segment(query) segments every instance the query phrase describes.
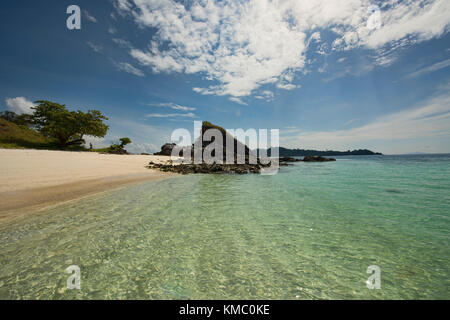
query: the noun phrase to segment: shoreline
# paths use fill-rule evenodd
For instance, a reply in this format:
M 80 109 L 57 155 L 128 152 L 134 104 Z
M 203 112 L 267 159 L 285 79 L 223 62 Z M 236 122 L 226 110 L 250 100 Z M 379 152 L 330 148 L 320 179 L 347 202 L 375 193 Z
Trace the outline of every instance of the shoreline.
M 53 207 L 72 201 L 79 201 L 86 197 L 97 195 L 106 192 L 126 187 L 145 182 L 165 179 L 174 176 L 174 174 L 153 171 L 149 174 L 145 174 L 118 176 L 114 176 L 101 179 L 96 179 L 65 184 L 46 187 L 40 187 L 26 190 L 6 192 L 0 193 L 0 226 L 18 218 L 23 218 L 46 209 Z
M 145 167 L 150 161 L 161 163 L 165 163 L 170 157 L 148 155 L 114 155 L 83 152 L 74 152 L 22 149 L 0 149 L 0 205 L 0 224 L 5 224 L 9 222 L 66 202 L 79 200 L 85 197 L 143 182 L 160 180 L 176 175 L 172 173 L 166 173 L 156 170 L 152 170 Z

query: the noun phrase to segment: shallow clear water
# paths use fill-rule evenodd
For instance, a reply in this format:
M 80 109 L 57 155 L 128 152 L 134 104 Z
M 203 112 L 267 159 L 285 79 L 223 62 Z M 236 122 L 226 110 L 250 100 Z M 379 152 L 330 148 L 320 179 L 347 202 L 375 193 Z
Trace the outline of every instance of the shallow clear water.
M 276 176 L 244 175 L 193 175 L 145 183 L 65 204 L 29 218 L 0 227 L 0 299 L 7 299 L 126 299 L 376 299 L 449 299 L 450 253 L 450 155 L 429 156 L 378 156 L 340 157 L 336 163 L 297 163 L 291 167 L 283 167 Z M 78 265 L 81 270 L 81 290 L 67 290 L 65 269 L 70 265 Z M 369 290 L 366 285 L 368 265 L 378 265 L 381 269 L 381 290 Z

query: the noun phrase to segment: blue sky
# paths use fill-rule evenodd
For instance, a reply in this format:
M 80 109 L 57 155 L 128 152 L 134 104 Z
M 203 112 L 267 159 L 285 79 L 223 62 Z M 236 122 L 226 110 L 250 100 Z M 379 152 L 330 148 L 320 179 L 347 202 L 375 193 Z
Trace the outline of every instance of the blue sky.
M 227 128 L 255 128 L 280 129 L 281 146 L 302 148 L 343 150 L 365 148 L 390 154 L 416 152 L 450 152 L 450 4 L 449 0 L 407 1 L 326 0 L 282 1 L 174 1 L 170 0 L 26 1 L 3 1 L 0 16 L 2 49 L 0 53 L 0 108 L 26 112 L 35 100 L 46 99 L 65 104 L 72 109 L 98 109 L 110 118 L 110 131 L 104 139 L 90 139 L 96 147 L 106 146 L 119 137 L 128 136 L 133 140 L 132 152 L 153 152 L 170 139 L 171 132 L 178 127 L 193 130 L 193 120 L 207 120 Z M 66 8 L 74 3 L 82 9 L 81 30 L 68 30 L 66 26 Z

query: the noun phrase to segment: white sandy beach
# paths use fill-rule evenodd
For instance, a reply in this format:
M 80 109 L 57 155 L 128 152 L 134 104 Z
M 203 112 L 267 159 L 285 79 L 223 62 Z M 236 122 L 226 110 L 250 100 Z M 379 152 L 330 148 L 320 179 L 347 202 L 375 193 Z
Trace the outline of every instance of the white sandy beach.
M 148 155 L 119 155 L 101 154 L 93 152 L 73 152 L 38 150 L 18 150 L 0 149 L 0 213 L 13 210 L 23 209 L 28 207 L 48 204 L 72 199 L 126 184 L 155 179 L 162 179 L 170 174 L 148 169 L 144 167 L 151 161 L 158 163 L 169 161 L 169 157 Z

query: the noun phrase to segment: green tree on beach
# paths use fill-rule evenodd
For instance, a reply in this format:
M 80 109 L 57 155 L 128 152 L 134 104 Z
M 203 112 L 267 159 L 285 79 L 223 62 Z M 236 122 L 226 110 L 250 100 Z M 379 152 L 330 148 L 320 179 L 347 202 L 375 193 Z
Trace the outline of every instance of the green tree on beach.
M 119 139 L 120 143 L 120 145 L 123 149 L 124 147 L 124 146 L 131 143 L 131 139 L 127 137 L 124 137 Z
M 125 154 L 128 152 L 124 149 L 125 145 L 132 143 L 130 142 L 132 142 L 130 138 L 127 137 L 119 138 L 120 144 L 112 144 L 109 148 L 109 153 L 124 154 Z
M 47 137 L 56 139 L 60 147 L 65 148 L 74 145 L 82 145 L 85 141 L 82 136 L 88 135 L 96 137 L 104 137 L 109 129 L 108 125 L 104 124 L 102 120 L 109 120 L 97 110 L 90 110 L 86 113 L 79 110 L 75 111 L 70 111 L 63 105 L 49 101 L 44 100 L 40 100 L 35 102 L 37 106 L 32 108 L 35 112 L 31 115 L 32 123 L 38 131 Z

